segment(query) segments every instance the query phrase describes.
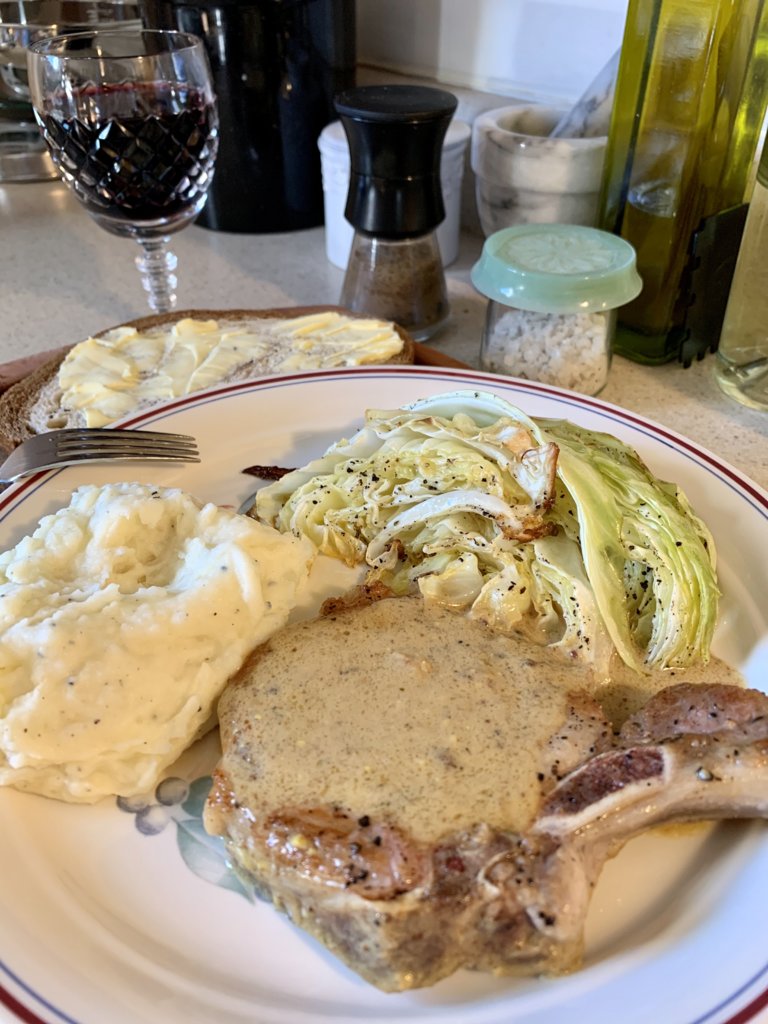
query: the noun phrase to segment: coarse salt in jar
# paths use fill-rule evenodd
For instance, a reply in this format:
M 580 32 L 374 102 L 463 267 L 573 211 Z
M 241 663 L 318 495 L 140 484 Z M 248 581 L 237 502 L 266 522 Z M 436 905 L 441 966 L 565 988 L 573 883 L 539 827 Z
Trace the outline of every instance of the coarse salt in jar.
M 492 372 L 516 376 L 594 395 L 605 385 L 610 367 L 617 308 L 635 298 L 642 288 L 633 247 L 622 238 L 599 229 L 577 225 L 532 223 L 508 227 L 489 236 L 471 274 L 472 283 L 489 301 L 480 354 L 481 367 Z

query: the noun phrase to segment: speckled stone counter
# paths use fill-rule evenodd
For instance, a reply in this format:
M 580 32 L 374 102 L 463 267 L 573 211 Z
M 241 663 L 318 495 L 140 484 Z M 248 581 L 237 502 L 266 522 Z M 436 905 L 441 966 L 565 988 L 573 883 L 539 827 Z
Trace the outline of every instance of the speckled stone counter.
M 88 218 L 60 183 L 0 185 L 0 362 L 78 341 L 92 333 L 149 312 L 134 263 L 134 244 L 109 236 Z M 179 262 L 178 308 L 247 308 L 338 302 L 343 273 L 326 260 L 323 229 L 272 235 L 242 235 L 215 233 L 192 225 L 173 239 Z M 739 406 L 723 396 L 712 377 L 711 358 L 686 369 L 674 364 L 650 369 L 616 357 L 607 384 L 600 398 L 654 419 L 720 455 L 763 487 L 768 487 L 768 416 Z M 462 239 L 460 257 L 447 271 L 452 311 L 451 323 L 431 345 L 476 367 L 486 301 L 469 284 L 469 271 L 480 252 L 482 238 L 467 233 Z

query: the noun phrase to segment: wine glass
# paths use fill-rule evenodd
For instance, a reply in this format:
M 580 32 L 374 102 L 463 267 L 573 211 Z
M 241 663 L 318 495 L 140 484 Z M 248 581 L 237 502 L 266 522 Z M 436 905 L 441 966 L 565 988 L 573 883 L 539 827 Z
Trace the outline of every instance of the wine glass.
M 169 236 L 189 224 L 202 208 L 213 173 L 218 137 L 218 117 L 207 57 L 201 40 L 192 34 L 161 30 L 121 29 L 74 33 L 37 41 L 28 50 L 29 84 L 35 115 L 53 160 L 66 183 L 96 222 L 112 234 L 135 239 L 142 248 L 136 260 L 152 311 L 165 312 L 174 308 L 177 258 L 168 248 Z

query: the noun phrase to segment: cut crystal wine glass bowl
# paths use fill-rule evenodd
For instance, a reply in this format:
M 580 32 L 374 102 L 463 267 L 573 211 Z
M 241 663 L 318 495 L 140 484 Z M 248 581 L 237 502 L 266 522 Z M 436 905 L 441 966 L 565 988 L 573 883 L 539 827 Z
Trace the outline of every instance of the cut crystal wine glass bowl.
M 218 120 L 207 58 L 200 40 L 190 34 L 166 31 L 124 30 L 116 32 L 87 32 L 47 39 L 33 45 L 29 50 L 30 87 L 36 117 L 53 160 L 67 185 L 98 224 L 113 234 L 138 240 L 143 250 L 137 261 L 152 310 L 163 313 L 175 305 L 175 256 L 166 249 L 169 236 L 189 224 L 203 207 L 214 168 L 218 136 Z

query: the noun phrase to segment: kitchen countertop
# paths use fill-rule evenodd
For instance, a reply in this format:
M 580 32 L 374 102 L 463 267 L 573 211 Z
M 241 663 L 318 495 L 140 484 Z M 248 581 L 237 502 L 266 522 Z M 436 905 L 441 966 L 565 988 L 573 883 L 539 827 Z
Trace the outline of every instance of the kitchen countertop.
M 99 228 L 83 211 L 62 183 L 0 184 L 0 363 L 78 341 L 96 331 L 150 313 L 133 259 L 138 247 Z M 326 260 L 323 227 L 301 232 L 264 235 L 240 235 L 214 232 L 192 225 L 171 241 L 179 260 L 178 308 L 247 308 L 337 303 L 344 273 Z M 599 397 L 650 418 L 698 442 L 768 489 L 768 415 L 742 407 L 722 394 L 713 379 L 711 357 L 684 370 L 678 363 L 648 368 L 616 356 L 607 385 Z M 458 260 L 446 270 L 452 313 L 450 324 L 430 342 L 430 346 L 476 367 L 486 301 L 470 286 L 469 271 L 480 252 L 482 238 L 470 233 L 463 235 Z

